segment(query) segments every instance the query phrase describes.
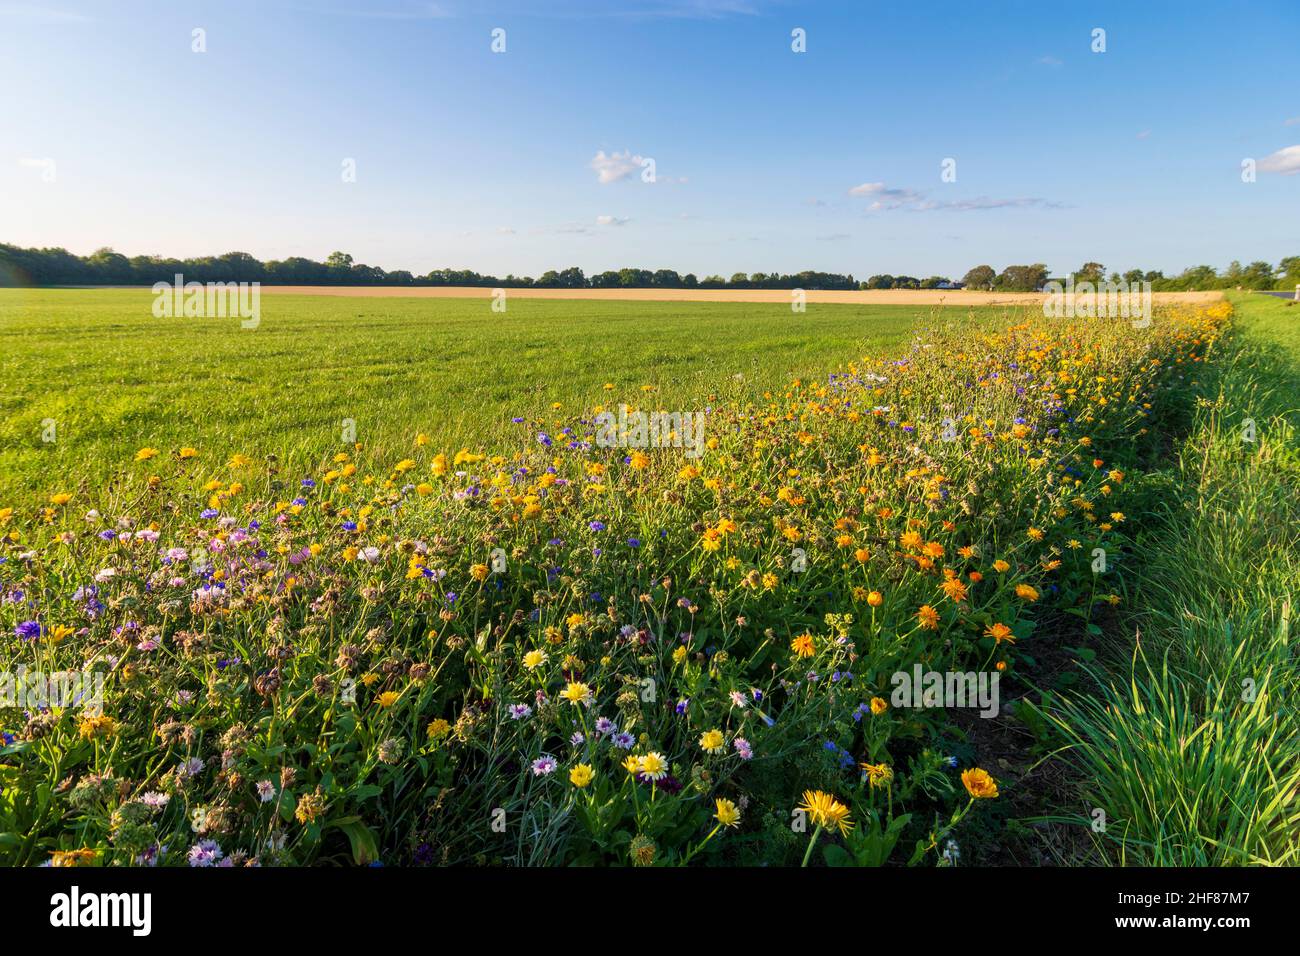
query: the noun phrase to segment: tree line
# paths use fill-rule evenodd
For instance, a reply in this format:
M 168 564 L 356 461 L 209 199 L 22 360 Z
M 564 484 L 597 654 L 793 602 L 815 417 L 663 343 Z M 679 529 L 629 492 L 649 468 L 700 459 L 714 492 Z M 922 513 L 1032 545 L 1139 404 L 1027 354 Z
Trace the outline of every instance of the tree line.
M 808 270 L 793 274 L 755 272 L 700 277 L 671 270 L 626 268 L 587 275 L 578 267 L 547 271 L 538 277 L 508 275 L 502 278 L 469 270 L 437 269 L 421 275 L 357 263 L 349 253 L 333 252 L 322 262 L 300 257 L 263 262 L 244 252 L 184 259 L 149 256 L 128 257 L 107 247 L 81 257 L 61 248 L 24 248 L 0 243 L 0 286 L 145 285 L 173 281 L 178 273 L 188 282 L 258 282 L 270 285 L 466 286 L 516 288 L 599 289 L 617 288 L 754 289 L 939 289 L 959 287 L 998 291 L 1038 291 L 1052 278 L 1045 264 L 1011 265 L 999 271 L 988 265 L 975 266 L 958 283 L 939 275 L 922 279 L 905 275 L 878 274 L 861 281 L 849 275 Z M 1276 268 L 1260 260 L 1244 266 L 1235 261 L 1221 272 L 1210 266 L 1194 266 L 1174 276 L 1136 269 L 1108 273 L 1103 265 L 1090 261 L 1069 276 L 1080 281 L 1150 282 L 1154 291 L 1199 291 L 1228 288 L 1289 289 L 1300 283 L 1300 255 L 1284 258 Z

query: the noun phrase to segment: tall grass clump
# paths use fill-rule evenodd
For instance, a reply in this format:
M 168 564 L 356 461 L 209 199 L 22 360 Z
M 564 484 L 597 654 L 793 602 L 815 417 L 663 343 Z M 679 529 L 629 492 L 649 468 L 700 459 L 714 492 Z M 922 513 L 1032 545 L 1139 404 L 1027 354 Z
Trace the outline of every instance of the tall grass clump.
M 1284 330 L 1270 303 L 1241 302 L 1236 332 L 1218 343 L 1187 434 L 1165 474 L 1155 477 L 1160 493 L 1134 545 L 1137 566 L 1122 634 L 1134 637 L 1122 678 L 1094 671 L 1100 690 L 1061 701 L 1051 714 L 1083 779 L 1089 824 L 1098 807 L 1106 814 L 1104 831 L 1094 826 L 1096 848 L 1104 860 L 1133 865 L 1205 866 L 1300 863 L 1300 678 L 1291 634 L 1300 571 L 1300 462 L 1296 442 L 1300 397 L 1300 348 L 1291 351 L 1271 340 Z

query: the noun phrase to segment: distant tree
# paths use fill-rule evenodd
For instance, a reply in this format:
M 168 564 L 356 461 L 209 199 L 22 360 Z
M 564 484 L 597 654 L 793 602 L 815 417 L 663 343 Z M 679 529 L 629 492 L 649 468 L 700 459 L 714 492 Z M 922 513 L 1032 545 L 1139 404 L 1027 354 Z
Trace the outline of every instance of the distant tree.
M 588 287 L 585 275 L 581 268 L 574 266 L 561 271 L 558 275 L 558 281 L 560 288 L 577 289 Z
M 920 287 L 923 289 L 936 289 L 941 286 L 949 284 L 950 280 L 945 277 L 939 276 L 931 276 L 921 282 Z
M 86 261 L 97 281 L 102 283 L 109 284 L 130 283 L 133 277 L 130 261 L 123 255 L 108 247 L 97 249 Z
M 962 283 L 967 289 L 986 290 L 991 290 L 998 274 L 990 265 L 979 265 L 968 271 L 963 278 Z
M 867 280 L 866 285 L 867 289 L 890 289 L 894 287 L 894 279 L 893 275 L 884 274 L 872 276 Z
M 1262 261 L 1253 261 L 1242 272 L 1241 283 L 1244 287 L 1251 289 L 1272 289 L 1276 282 L 1277 277 L 1271 265 Z
M 1101 263 L 1093 262 L 1085 262 L 1074 275 L 1074 281 L 1077 283 L 1085 281 L 1091 282 L 1095 284 L 1102 282 L 1105 278 L 1105 267 Z
M 1215 269 L 1211 266 L 1203 265 L 1186 268 L 1178 277 L 1174 284 L 1176 289 L 1187 291 L 1202 291 L 1219 287 L 1220 279 Z
M 683 283 L 681 277 L 675 270 L 665 269 L 661 269 L 654 272 L 652 279 L 652 286 L 660 288 L 681 288 Z
M 998 276 L 994 283 L 999 290 L 1030 292 L 1040 290 L 1047 280 L 1047 269 L 1045 264 L 1038 263 L 1031 265 L 1015 265 L 1006 267 Z

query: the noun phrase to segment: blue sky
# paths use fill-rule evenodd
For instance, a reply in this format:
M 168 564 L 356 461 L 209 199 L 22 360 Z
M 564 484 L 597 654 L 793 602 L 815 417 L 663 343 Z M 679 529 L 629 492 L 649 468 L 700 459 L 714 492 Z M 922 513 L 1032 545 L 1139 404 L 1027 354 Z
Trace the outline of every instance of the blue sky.
M 1300 4 L 1293 2 L 884 3 L 741 0 L 242 0 L 182 2 L 0 0 L 0 242 L 187 256 L 241 250 L 265 259 L 348 251 L 360 262 L 421 272 L 445 266 L 518 276 L 577 264 L 589 272 L 628 266 L 710 273 L 800 270 L 959 276 L 975 264 L 1045 263 L 1057 274 L 1092 259 L 1114 268 L 1164 269 L 1300 255 Z M 657 181 L 644 183 L 634 157 L 653 158 Z M 1256 181 L 1244 184 L 1240 164 L 1251 157 L 1260 165 Z M 806 30 L 806 53 L 791 51 L 793 29 Z M 490 50 L 493 28 L 505 29 L 505 53 Z M 941 163 L 956 159 L 956 182 L 942 182 Z M 193 29 L 205 30 L 206 53 L 192 52 Z M 343 160 L 356 160 L 356 182 L 343 183 Z M 1096 27 L 1105 29 L 1105 53 L 1090 50 Z

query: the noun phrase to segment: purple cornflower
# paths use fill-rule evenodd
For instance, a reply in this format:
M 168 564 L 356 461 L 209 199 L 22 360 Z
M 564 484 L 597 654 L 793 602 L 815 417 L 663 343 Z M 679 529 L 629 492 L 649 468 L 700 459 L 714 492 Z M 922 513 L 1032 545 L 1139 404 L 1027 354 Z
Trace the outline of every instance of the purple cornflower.
M 543 756 L 532 762 L 531 769 L 535 776 L 541 776 L 548 775 L 556 769 L 557 763 L 553 757 L 547 756 Z
M 190 867 L 203 868 L 212 867 L 224 857 L 224 853 L 215 840 L 205 840 L 197 843 L 189 850 L 187 857 Z

